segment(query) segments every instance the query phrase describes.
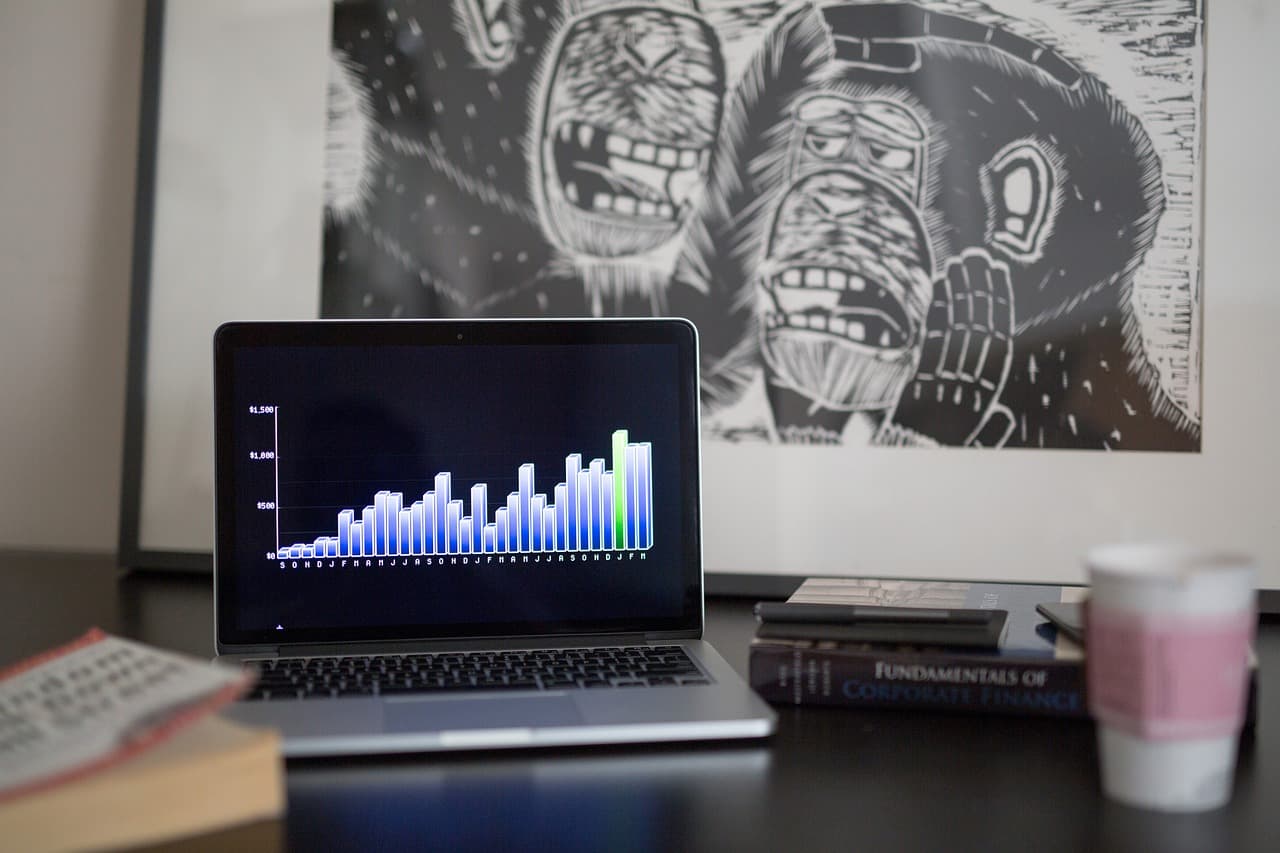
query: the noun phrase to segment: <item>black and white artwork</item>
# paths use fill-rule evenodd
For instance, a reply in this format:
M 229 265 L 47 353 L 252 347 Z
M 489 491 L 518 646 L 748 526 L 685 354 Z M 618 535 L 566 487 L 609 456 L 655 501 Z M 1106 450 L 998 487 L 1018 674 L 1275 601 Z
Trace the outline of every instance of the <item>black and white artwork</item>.
M 1201 450 L 1201 158 L 1204 58 L 1204 0 L 915 0 L 911 2 L 772 2 L 749 0 L 350 0 L 334 5 L 328 104 L 322 314 L 330 317 L 678 315 L 693 319 L 701 332 L 703 426 L 712 441 L 787 444 L 1197 451 Z

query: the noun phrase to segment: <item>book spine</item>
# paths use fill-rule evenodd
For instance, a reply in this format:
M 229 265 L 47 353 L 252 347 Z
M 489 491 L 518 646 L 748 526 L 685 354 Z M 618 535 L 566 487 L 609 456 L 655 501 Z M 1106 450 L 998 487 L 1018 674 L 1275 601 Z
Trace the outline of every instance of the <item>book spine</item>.
M 801 644 L 754 643 L 751 648 L 749 658 L 750 685 L 766 700 L 778 704 L 908 708 L 1078 718 L 1086 717 L 1084 661 L 982 659 L 939 651 L 905 652 L 888 650 L 817 647 Z

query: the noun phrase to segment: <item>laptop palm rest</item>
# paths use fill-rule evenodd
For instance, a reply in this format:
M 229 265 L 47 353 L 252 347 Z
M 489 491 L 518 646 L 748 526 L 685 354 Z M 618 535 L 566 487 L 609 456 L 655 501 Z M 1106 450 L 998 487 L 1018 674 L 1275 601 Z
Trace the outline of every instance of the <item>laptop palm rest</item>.
M 566 695 L 525 695 L 520 696 L 497 696 L 484 698 L 436 696 L 403 696 L 384 700 L 383 731 L 397 733 L 476 729 L 573 725 L 583 721 L 574 700 Z

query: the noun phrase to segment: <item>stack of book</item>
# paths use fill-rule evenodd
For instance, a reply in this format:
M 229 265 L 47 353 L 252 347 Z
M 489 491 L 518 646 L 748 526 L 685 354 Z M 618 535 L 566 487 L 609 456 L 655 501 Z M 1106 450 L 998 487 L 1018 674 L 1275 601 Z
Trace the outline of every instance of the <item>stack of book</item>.
M 750 684 L 764 699 L 777 704 L 822 705 L 868 708 L 906 708 L 1078 718 L 1088 717 L 1084 645 L 1058 628 L 1037 610 L 1037 605 L 1073 605 L 1084 601 L 1088 589 L 1082 586 L 847 578 L 814 578 L 805 581 L 787 603 L 854 608 L 923 608 L 928 611 L 1005 611 L 994 643 L 950 643 L 936 630 L 922 641 L 858 640 L 853 618 L 840 623 L 816 621 L 761 621 L 749 654 Z M 1249 717 L 1254 717 L 1256 678 L 1250 686 Z

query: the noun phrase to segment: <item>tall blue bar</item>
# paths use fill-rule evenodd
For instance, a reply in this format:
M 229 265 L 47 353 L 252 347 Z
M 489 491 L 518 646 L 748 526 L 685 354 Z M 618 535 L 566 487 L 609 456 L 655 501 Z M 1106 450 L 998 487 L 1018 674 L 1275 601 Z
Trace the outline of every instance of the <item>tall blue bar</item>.
M 507 511 L 508 533 L 506 550 L 510 552 L 516 552 L 520 551 L 519 510 L 519 492 L 512 492 L 508 494 Z
M 437 523 L 436 495 L 434 491 L 428 491 L 423 494 L 424 514 L 424 554 L 431 554 L 439 553 L 439 541 L 436 535 Z
M 649 548 L 653 545 L 652 516 L 651 444 L 645 443 L 639 445 L 638 456 L 639 477 L 637 502 L 639 509 L 639 531 L 638 539 L 640 548 Z
M 447 553 L 455 554 L 459 552 L 459 523 L 463 513 L 463 502 L 459 500 L 450 500 L 446 506 Z
M 529 501 L 529 518 L 530 538 L 529 550 L 536 551 L 545 550 L 544 539 L 542 532 L 542 522 L 546 499 L 544 494 L 534 494 Z
M 371 556 L 378 553 L 376 549 L 376 532 L 377 528 L 375 507 L 367 505 L 362 511 L 362 527 L 364 543 L 362 552 L 366 556 Z
M 420 500 L 415 502 L 410 506 L 411 522 L 411 552 L 415 554 L 424 554 L 424 502 Z
M 590 484 L 590 516 L 593 548 L 598 549 L 602 547 L 603 519 L 602 515 L 603 505 L 602 480 L 605 463 L 602 458 L 592 459 L 589 466 Z
M 411 509 L 405 509 L 401 508 L 398 513 L 398 524 L 397 553 L 404 555 L 412 553 L 412 513 Z
M 601 547 L 607 549 L 613 549 L 615 533 L 614 500 L 614 473 L 608 470 L 601 476 L 602 506 L 602 534 Z
M 509 526 L 508 521 L 508 511 L 507 507 L 499 507 L 495 513 L 495 552 L 506 552 L 508 550 L 508 530 Z
M 483 531 L 488 522 L 487 489 L 486 484 L 476 484 L 471 487 L 471 515 L 473 531 L 473 550 L 478 553 L 482 550 L 482 537 Z
M 354 520 L 354 510 L 350 509 L 343 509 L 338 516 L 338 532 L 339 556 L 348 556 L 352 554 L 351 541 L 351 527 Z
M 594 547 L 591 538 L 591 506 L 590 472 L 582 469 L 578 474 L 577 490 L 577 504 L 578 550 L 590 550 Z
M 568 541 L 568 508 L 567 485 L 561 482 L 554 487 L 554 508 L 557 528 L 556 543 L 557 550 L 571 550 Z
M 351 556 L 362 556 L 364 543 L 363 534 L 363 523 L 359 521 L 354 521 L 351 525 Z
M 518 471 L 518 486 L 520 498 L 519 508 L 520 540 L 520 550 L 525 551 L 531 550 L 532 544 L 531 504 L 534 487 L 534 466 L 530 463 L 520 464 Z
M 375 543 L 375 552 L 380 555 L 388 554 L 388 501 L 391 493 L 387 490 L 376 492 L 374 505 L 375 509 L 375 526 L 376 530 Z
M 436 546 L 435 553 L 448 553 L 446 509 L 451 500 L 451 475 L 447 472 L 437 473 L 434 479 L 436 500 L 436 525 L 434 539 Z
M 636 483 L 638 467 L 636 445 L 631 444 L 626 447 L 626 472 L 625 476 L 627 509 L 626 536 L 627 549 L 633 549 L 637 547 L 637 494 Z
M 566 464 L 565 481 L 567 492 L 567 550 L 576 550 L 580 548 L 579 541 L 579 528 L 577 523 L 578 511 L 578 501 L 577 490 L 578 476 L 581 470 L 581 454 L 575 453 L 566 456 Z
M 403 507 L 403 497 L 401 492 L 389 492 L 387 499 L 388 532 L 387 547 L 387 553 L 392 555 L 402 553 L 400 546 L 400 512 Z

